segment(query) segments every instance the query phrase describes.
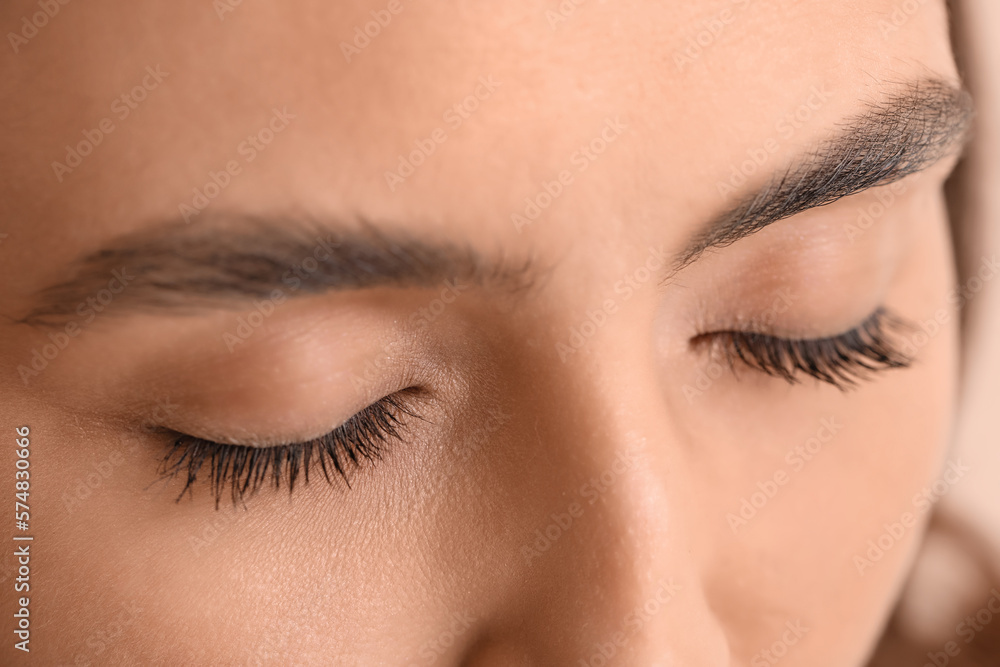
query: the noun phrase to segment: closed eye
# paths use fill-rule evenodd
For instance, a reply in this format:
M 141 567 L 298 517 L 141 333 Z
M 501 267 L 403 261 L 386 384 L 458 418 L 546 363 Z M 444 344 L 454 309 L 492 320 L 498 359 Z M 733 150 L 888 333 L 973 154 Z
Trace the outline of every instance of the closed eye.
M 835 336 L 807 339 L 790 339 L 751 331 L 721 331 L 701 334 L 692 339 L 692 345 L 710 344 L 723 353 L 733 369 L 738 363 L 796 385 L 803 376 L 812 377 L 835 386 L 843 391 L 856 387 L 859 382 L 871 379 L 874 374 L 890 369 L 908 368 L 914 359 L 900 348 L 899 336 L 914 327 L 881 307 L 855 328 Z
M 299 479 L 308 484 L 311 470 L 315 477 L 317 467 L 326 481 L 331 484 L 338 476 L 349 486 L 349 470 L 380 461 L 391 441 L 398 441 L 406 417 L 421 418 L 409 407 L 408 399 L 420 390 L 412 388 L 389 395 L 366 407 L 329 433 L 306 442 L 264 447 L 220 443 L 178 433 L 161 463 L 160 470 L 163 480 L 184 476 L 184 486 L 177 498 L 178 503 L 186 492 L 191 496 L 195 482 L 205 478 L 214 497 L 217 510 L 224 494 L 229 493 L 234 505 L 257 493 L 264 485 L 279 488 L 285 483 L 291 493 Z

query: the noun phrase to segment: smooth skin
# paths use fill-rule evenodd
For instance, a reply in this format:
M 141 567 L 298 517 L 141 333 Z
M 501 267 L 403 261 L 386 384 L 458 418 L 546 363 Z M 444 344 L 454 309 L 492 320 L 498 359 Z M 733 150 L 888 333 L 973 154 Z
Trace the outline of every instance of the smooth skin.
M 956 315 L 920 346 L 913 368 L 883 372 L 848 393 L 807 378 L 797 385 L 719 362 L 690 341 L 698 334 L 763 321 L 779 336 L 830 336 L 854 327 L 881 304 L 916 323 L 947 307 L 954 272 L 942 192 L 952 159 L 900 183 L 894 201 L 858 239 L 845 232 L 887 187 L 794 216 L 670 274 L 665 263 L 729 202 L 720 188 L 751 152 L 773 139 L 779 145 L 746 185 L 757 185 L 834 132 L 840 122 L 915 80 L 957 81 L 943 2 L 742 0 L 568 3 L 563 16 L 556 2 L 406 3 L 363 49 L 344 49 L 383 2 L 185 2 L 65 4 L 32 39 L 2 54 L 0 245 L 3 438 L 12 448 L 17 425 L 31 427 L 32 628 L 30 656 L 11 647 L 14 561 L 4 556 L 2 663 L 45 664 L 590 665 L 861 665 L 875 644 L 919 544 L 926 515 L 913 500 L 946 471 L 957 365 Z M 175 218 L 230 160 L 240 171 L 185 228 L 223 237 L 219 213 L 311 218 L 338 235 L 365 218 L 382 231 L 466 247 L 510 267 L 531 265 L 518 286 L 502 280 L 473 281 L 432 318 L 412 317 L 444 295 L 449 284 L 291 296 L 235 347 L 225 340 L 255 308 L 250 301 L 190 311 L 102 311 L 35 377 L 18 372 L 50 340 L 48 329 L 16 323 L 47 286 L 71 279 L 73 261 L 117 239 Z M 243 506 L 216 505 L 206 483 L 175 504 L 182 482 L 157 482 L 165 441 L 143 425 L 246 443 L 287 442 L 319 435 L 378 398 L 414 385 L 424 390 L 417 412 L 380 463 L 351 472 L 351 482 L 262 490 Z M 115 129 L 69 173 L 52 166 L 107 116 Z M 385 175 L 439 127 L 447 139 L 401 183 Z M 573 179 L 529 225 L 511 219 L 565 170 Z M 859 567 L 871 545 L 908 511 L 916 518 L 877 560 Z M 0 25 L 14 32 L 38 6 L 18 0 L 0 8 Z M 773 494 L 744 524 L 732 520 L 754 493 Z M 246 139 L 271 126 L 274 139 L 259 149 Z M 14 480 L 13 456 L 3 457 L 3 480 Z M 601 326 L 584 326 L 610 300 Z M 145 100 L 121 100 L 142 84 Z

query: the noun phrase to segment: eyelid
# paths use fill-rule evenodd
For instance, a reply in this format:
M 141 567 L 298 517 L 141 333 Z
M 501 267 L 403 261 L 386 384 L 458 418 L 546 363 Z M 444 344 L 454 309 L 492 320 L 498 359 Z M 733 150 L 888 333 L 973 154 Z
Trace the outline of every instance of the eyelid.
M 179 433 L 160 462 L 161 479 L 169 480 L 185 472 L 184 486 L 177 498 L 178 503 L 185 493 L 193 495 L 193 486 L 208 463 L 208 481 L 217 509 L 227 485 L 234 505 L 257 493 L 262 486 L 271 485 L 279 489 L 285 480 L 291 494 L 300 475 L 308 484 L 310 467 L 318 465 L 328 483 L 332 484 L 331 473 L 337 473 L 350 488 L 349 469 L 380 461 L 391 440 L 401 441 L 401 431 L 408 416 L 423 419 L 412 408 L 409 399 L 421 390 L 409 388 L 384 397 L 366 407 L 329 433 L 309 441 L 264 447 L 221 443 Z
M 796 339 L 750 331 L 726 330 L 701 334 L 692 339 L 692 345 L 708 343 L 723 353 L 734 373 L 737 363 L 793 384 L 799 384 L 802 374 L 832 385 L 843 391 L 856 387 L 859 381 L 870 380 L 875 373 L 896 368 L 906 368 L 912 364 L 913 356 L 899 347 L 898 338 L 901 334 L 914 328 L 912 324 L 896 316 L 883 307 L 879 307 L 855 328 L 837 335 L 820 338 Z

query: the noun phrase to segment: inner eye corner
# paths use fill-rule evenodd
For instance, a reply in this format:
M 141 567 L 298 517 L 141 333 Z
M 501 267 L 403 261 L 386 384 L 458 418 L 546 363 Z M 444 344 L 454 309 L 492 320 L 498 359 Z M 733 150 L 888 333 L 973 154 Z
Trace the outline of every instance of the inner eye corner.
M 688 339 L 687 346 L 689 350 L 697 352 L 711 352 L 714 347 L 717 336 L 717 332 L 702 332 L 696 334 Z

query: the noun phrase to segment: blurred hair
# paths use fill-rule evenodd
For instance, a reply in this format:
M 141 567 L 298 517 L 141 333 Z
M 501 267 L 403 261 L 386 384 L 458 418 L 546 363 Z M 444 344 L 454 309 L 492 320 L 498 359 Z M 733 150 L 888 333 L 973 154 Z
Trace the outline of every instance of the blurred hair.
M 952 503 L 950 499 L 937 508 L 931 520 L 921 553 L 907 586 L 868 667 L 917 667 L 927 664 L 946 664 L 950 667 L 994 667 L 1000 664 L 1000 613 L 976 629 L 965 619 L 976 616 L 1000 590 L 1000 543 L 981 516 L 972 517 L 969 504 Z M 961 74 L 977 105 L 976 128 L 968 150 L 946 185 L 946 190 L 959 284 L 968 284 L 985 256 L 992 255 L 998 243 L 996 217 L 1000 196 L 996 181 L 1000 172 L 1000 50 L 993 46 L 1000 37 L 1000 7 L 995 0 L 950 0 L 952 43 Z M 964 302 L 961 314 L 961 401 L 968 403 L 973 392 L 996 392 L 996 382 L 968 382 L 971 369 L 990 359 L 1000 332 L 985 330 L 996 317 L 1000 300 L 994 286 L 991 299 L 985 296 Z M 968 410 L 959 410 L 960 417 L 990 424 L 993 416 L 973 414 Z M 972 428 L 955 430 L 967 436 L 959 447 L 983 432 Z M 985 404 L 996 404 L 998 396 L 987 396 Z M 984 442 L 997 442 L 986 434 Z

